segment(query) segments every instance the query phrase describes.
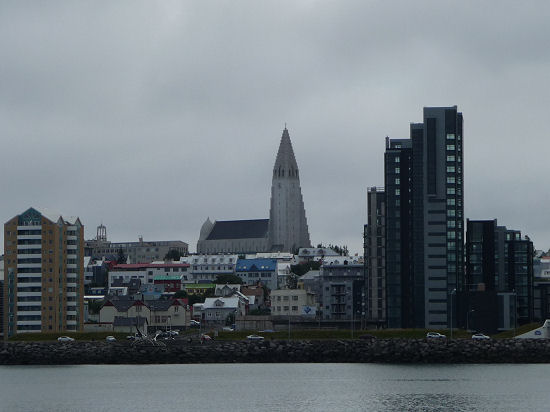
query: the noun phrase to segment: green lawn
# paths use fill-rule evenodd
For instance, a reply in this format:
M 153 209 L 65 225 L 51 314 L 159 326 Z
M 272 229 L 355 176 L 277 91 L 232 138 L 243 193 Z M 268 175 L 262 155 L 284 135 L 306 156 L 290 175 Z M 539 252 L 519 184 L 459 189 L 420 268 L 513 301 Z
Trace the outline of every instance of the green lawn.
M 380 330 L 355 330 L 352 337 L 356 339 L 360 336 L 365 334 L 372 335 L 378 338 L 397 338 L 420 339 L 426 337 L 426 333 L 431 331 L 443 333 L 450 339 L 450 330 L 444 330 L 406 329 L 384 329 Z M 299 330 L 293 330 L 291 327 L 290 335 L 290 339 L 305 340 L 340 339 L 351 339 L 352 335 L 351 330 L 342 329 L 334 330 L 319 330 L 315 329 Z M 288 329 L 271 333 L 263 333 L 256 331 L 251 331 L 219 332 L 218 340 L 242 340 L 251 334 L 257 334 L 262 336 L 266 339 L 274 339 L 283 340 L 288 339 L 289 335 Z M 454 329 L 453 332 L 453 338 L 470 338 L 472 334 L 466 331 Z
M 56 341 L 59 336 L 68 336 L 73 338 L 78 341 L 105 340 L 106 336 L 114 336 L 118 340 L 125 340 L 129 333 L 111 332 L 83 332 L 79 333 L 67 332 L 59 332 L 55 333 L 26 333 L 18 334 L 9 338 L 10 341 Z
M 498 339 L 511 338 L 518 335 L 525 333 L 540 327 L 544 324 L 540 322 L 534 322 L 536 323 L 531 323 L 523 325 L 518 327 L 514 330 L 505 331 L 498 334 L 493 335 L 492 337 Z

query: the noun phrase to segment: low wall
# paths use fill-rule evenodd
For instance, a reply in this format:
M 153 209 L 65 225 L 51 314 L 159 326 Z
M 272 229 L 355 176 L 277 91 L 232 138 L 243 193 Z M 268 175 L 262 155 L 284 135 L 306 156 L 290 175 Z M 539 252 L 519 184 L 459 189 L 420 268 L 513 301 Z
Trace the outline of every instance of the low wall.
M 7 347 L 0 349 L 0 364 L 152 364 L 175 363 L 256 363 L 320 362 L 357 363 L 369 362 L 386 363 L 550 363 L 550 340 L 519 340 L 515 339 L 483 341 L 459 340 L 444 342 L 420 340 L 388 339 L 378 339 L 371 341 L 313 341 L 209 342 L 202 345 L 197 342 L 188 343 L 184 340 L 167 342 L 165 347 L 134 345 L 129 342 L 73 342 L 69 343 L 49 342 L 10 342 Z

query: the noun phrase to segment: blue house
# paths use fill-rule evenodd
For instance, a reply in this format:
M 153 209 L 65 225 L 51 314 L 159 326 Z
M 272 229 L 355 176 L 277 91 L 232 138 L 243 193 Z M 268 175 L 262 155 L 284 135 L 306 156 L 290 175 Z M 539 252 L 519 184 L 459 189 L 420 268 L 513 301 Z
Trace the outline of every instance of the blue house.
M 277 261 L 274 259 L 268 259 L 257 258 L 253 259 L 238 259 L 235 270 L 235 274 L 241 278 L 246 285 L 253 285 L 259 282 L 265 285 L 270 289 L 278 289 L 278 284 L 277 279 L 278 275 L 277 266 Z

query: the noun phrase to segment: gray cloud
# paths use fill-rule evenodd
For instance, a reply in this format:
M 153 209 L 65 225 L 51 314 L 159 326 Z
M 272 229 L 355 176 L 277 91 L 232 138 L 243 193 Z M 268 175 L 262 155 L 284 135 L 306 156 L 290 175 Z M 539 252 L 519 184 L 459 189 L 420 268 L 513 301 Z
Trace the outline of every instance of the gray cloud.
M 543 206 L 550 199 L 544 181 L 549 171 L 546 158 L 550 148 L 545 130 L 550 97 L 550 77 L 547 18 L 550 6 L 543 1 L 520 4 L 513 2 L 314 2 L 140 2 L 4 4 L 0 18 L 0 136 L 3 158 L 0 164 L 0 179 L 3 195 L 0 210 L 3 222 L 30 206 L 42 206 L 80 215 L 89 238 L 95 234 L 95 226 L 103 220 L 113 240 L 178 238 L 195 246 L 200 226 L 206 217 L 222 219 L 268 217 L 271 171 L 284 122 L 288 125 L 301 172 L 303 196 L 313 242 L 347 244 L 355 253 L 361 250 L 366 187 L 383 184 L 383 136 L 407 137 L 409 122 L 421 121 L 423 105 L 458 105 L 465 118 L 465 189 L 467 218 L 498 218 L 500 223 L 530 234 L 538 248 L 550 248 L 550 231 Z

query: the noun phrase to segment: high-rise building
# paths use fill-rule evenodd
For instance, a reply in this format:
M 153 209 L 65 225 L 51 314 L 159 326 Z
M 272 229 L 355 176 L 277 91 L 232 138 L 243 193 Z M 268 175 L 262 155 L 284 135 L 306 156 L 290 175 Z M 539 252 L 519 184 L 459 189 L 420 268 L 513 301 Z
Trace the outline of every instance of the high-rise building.
M 367 225 L 365 225 L 364 241 L 365 271 L 364 311 L 365 320 L 370 324 L 385 325 L 386 321 L 386 277 L 385 266 L 386 262 L 385 255 L 386 232 L 385 227 L 385 211 L 386 213 L 385 198 L 386 200 L 384 189 L 373 187 L 368 189 L 367 198 Z
M 5 253 L 4 318 L 5 330 L 9 330 L 9 336 L 16 333 L 37 332 L 81 331 L 83 326 L 84 258 L 84 228 L 78 217 L 64 217 L 58 214 L 40 212 L 32 207 L 11 219 L 4 224 Z
M 271 250 L 276 251 L 297 252 L 300 247 L 311 247 L 311 245 L 300 184 L 299 171 L 288 131 L 285 126 L 273 170 L 270 208 L 269 235 Z
M 463 119 L 455 107 L 424 107 L 423 123 L 410 124 L 410 139 L 387 139 L 385 159 L 386 227 L 386 269 L 387 313 L 388 327 L 447 328 L 456 322 L 451 313 L 456 305 L 455 293 L 460 286 L 463 273 Z
M 464 325 L 469 324 L 470 328 L 491 331 L 511 329 L 517 324 L 522 324 L 532 322 L 534 317 L 533 312 L 534 305 L 533 290 L 533 244 L 527 237 L 523 238 L 519 230 L 510 230 L 503 226 L 498 226 L 495 220 L 468 220 L 466 235 L 466 271 L 465 276 L 463 313 L 466 317 L 460 322 Z M 487 303 L 493 301 L 492 305 Z

